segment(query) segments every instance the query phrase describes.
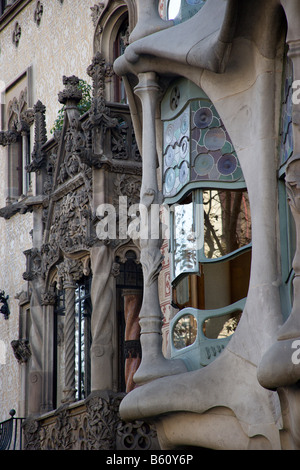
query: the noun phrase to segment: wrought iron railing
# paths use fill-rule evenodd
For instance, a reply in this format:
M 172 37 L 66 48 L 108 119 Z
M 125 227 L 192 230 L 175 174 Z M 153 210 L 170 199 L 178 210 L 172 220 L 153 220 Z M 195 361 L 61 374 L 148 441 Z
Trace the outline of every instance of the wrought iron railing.
M 23 418 L 16 418 L 15 415 L 16 411 L 12 409 L 9 413 L 11 417 L 7 420 L 0 423 L 0 451 L 5 450 L 22 450 L 22 426 Z

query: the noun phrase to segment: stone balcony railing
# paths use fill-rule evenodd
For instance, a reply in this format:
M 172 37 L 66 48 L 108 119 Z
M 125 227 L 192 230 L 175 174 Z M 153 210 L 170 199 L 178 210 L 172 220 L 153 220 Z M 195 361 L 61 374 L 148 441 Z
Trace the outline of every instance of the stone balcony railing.
M 37 418 L 31 418 L 26 420 L 23 427 L 24 431 L 24 450 L 138 450 L 159 450 L 159 446 L 154 428 L 145 422 L 124 423 L 120 418 L 118 410 L 123 395 L 109 392 L 97 392 L 83 401 L 63 406 L 54 411 Z

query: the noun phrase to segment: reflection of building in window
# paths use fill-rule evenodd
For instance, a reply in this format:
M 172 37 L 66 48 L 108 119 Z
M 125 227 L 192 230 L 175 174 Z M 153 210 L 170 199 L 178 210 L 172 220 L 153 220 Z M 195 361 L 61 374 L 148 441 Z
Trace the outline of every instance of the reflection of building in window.
M 76 400 L 85 399 L 90 393 L 90 358 L 91 336 L 91 321 L 92 307 L 90 294 L 91 278 L 84 276 L 81 281 L 77 282 L 75 293 L 75 376 Z M 64 379 L 64 334 L 65 312 L 65 293 L 63 289 L 57 292 L 57 301 L 55 311 L 55 342 L 56 346 L 55 351 L 56 383 L 55 389 L 56 405 L 58 406 L 63 397 Z

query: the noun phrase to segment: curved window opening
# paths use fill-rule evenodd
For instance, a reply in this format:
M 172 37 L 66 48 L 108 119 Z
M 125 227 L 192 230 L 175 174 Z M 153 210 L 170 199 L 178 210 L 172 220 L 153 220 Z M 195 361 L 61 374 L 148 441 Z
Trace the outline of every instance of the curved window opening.
M 186 358 L 188 367 L 197 367 L 205 365 L 217 356 L 210 351 L 222 351 L 235 330 L 244 307 L 250 283 L 252 226 L 249 198 L 241 166 L 231 138 L 215 107 L 206 94 L 192 83 L 184 79 L 178 79 L 171 84 L 162 101 L 163 139 L 163 192 L 170 211 L 170 246 L 172 290 L 172 305 L 179 310 L 171 322 L 180 341 L 180 348 L 176 347 L 177 338 L 172 333 L 171 338 L 174 354 L 184 356 L 186 347 Z M 194 336 L 191 344 L 192 321 L 189 314 L 190 310 L 198 321 L 194 326 L 197 331 L 197 341 Z M 187 347 L 196 342 L 192 349 Z

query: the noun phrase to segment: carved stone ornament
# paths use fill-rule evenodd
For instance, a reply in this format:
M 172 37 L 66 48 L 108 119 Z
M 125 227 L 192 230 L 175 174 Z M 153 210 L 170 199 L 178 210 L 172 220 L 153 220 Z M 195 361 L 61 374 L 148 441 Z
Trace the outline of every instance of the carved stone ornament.
M 34 21 L 37 25 L 38 27 L 40 24 L 43 13 L 43 5 L 39 0 L 36 5 L 36 7 L 34 13 Z
M 82 98 L 82 93 L 80 89 L 78 88 L 79 80 L 75 75 L 69 77 L 63 76 L 63 84 L 65 85 L 65 89 L 61 92 L 58 94 L 58 98 L 59 102 L 63 104 L 67 104 L 70 101 L 77 103 L 79 103 Z
M 68 259 L 66 258 L 63 263 L 60 263 L 57 267 L 57 276 L 60 288 L 62 289 L 66 287 L 66 285 L 73 285 L 76 281 L 80 280 L 83 275 L 83 263 L 79 260 Z
M 86 402 L 87 408 L 88 427 L 87 432 L 87 450 L 111 450 L 115 449 L 115 439 L 117 427 L 120 419 L 118 414 L 119 406 L 122 396 L 119 394 L 99 393 L 90 396 Z
M 78 412 L 73 405 L 72 409 L 67 405 L 60 407 L 54 415 L 43 420 L 43 417 L 38 420 L 30 418 L 26 420 L 23 426 L 25 442 L 24 449 L 29 450 L 158 450 L 159 446 L 155 429 L 147 423 L 140 421 L 128 424 L 121 421 L 119 414 L 119 406 L 124 394 L 118 394 L 111 392 L 93 392 L 85 401 L 84 404 L 78 407 Z
M 16 143 L 19 136 L 19 134 L 17 131 L 11 130 L 7 130 L 9 131 L 0 131 L 0 145 L 5 147 L 13 143 Z
M 14 28 L 14 30 L 12 34 L 12 41 L 15 46 L 18 47 L 20 41 L 21 35 L 21 27 L 18 22 L 16 22 Z
M 94 27 L 96 27 L 99 20 L 103 12 L 105 6 L 104 3 L 100 3 L 98 4 L 93 5 L 95 6 L 90 7 L 92 13 L 91 14 L 92 19 Z
M 21 91 L 19 98 L 15 97 L 11 100 L 9 102 L 7 106 L 7 118 L 9 130 L 5 131 L 0 131 L 0 146 L 7 146 L 11 144 L 16 143 L 18 139 L 23 133 L 28 134 L 30 127 L 33 123 L 33 115 L 34 111 L 31 109 L 26 109 L 27 105 L 27 88 Z
M 26 167 L 27 172 L 33 172 L 39 170 L 45 163 L 46 155 L 42 148 L 47 141 L 46 122 L 45 115 L 46 109 L 40 100 L 35 104 L 33 109 L 35 126 L 35 137 L 34 146 L 31 158 L 32 159 L 31 164 Z
M 26 258 L 26 272 L 23 273 L 23 279 L 27 281 L 31 281 L 35 279 L 42 274 L 42 260 L 41 253 L 38 249 L 34 248 L 31 249 L 27 250 L 24 253 L 24 254 Z
M 14 353 L 14 355 L 20 365 L 21 364 L 26 363 L 31 356 L 31 351 L 29 343 L 30 342 L 26 339 L 21 339 L 17 340 L 13 340 L 11 343 L 12 348 Z
M 55 292 L 47 291 L 48 292 L 44 292 L 41 297 L 42 299 L 42 305 L 54 305 L 56 304 L 57 296 Z
M 158 443 L 156 431 L 152 426 L 147 423 L 140 421 L 136 421 L 131 423 L 126 423 L 120 422 L 117 429 L 117 434 L 116 438 L 118 450 L 129 450 L 133 451 L 140 450 L 159 450 L 160 448 Z

